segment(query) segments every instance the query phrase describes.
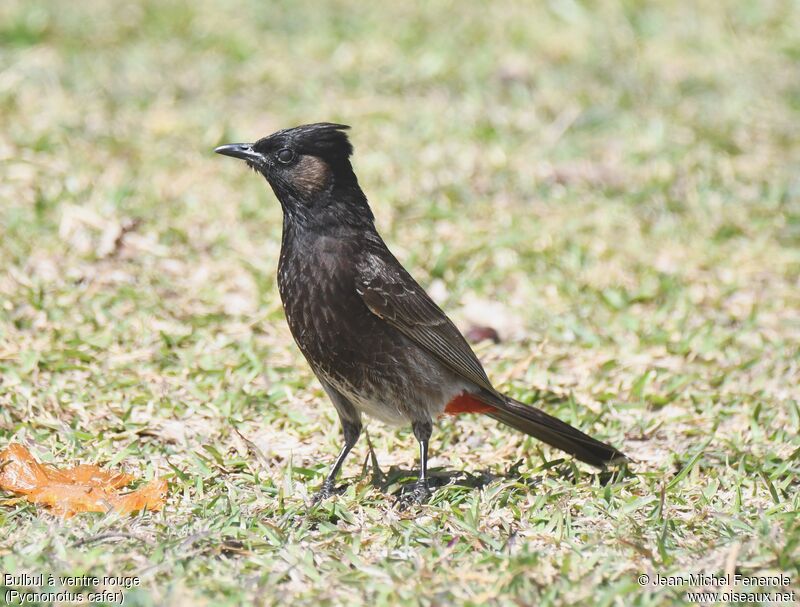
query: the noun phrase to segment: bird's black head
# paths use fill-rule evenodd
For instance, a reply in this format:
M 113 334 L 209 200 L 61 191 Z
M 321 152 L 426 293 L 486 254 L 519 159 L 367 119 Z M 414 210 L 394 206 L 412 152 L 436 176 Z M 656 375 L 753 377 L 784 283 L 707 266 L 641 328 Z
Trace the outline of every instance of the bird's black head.
M 249 166 L 264 176 L 282 205 L 286 219 L 307 225 L 352 224 L 372 223 L 373 217 L 350 163 L 350 156 L 353 150 L 345 132 L 348 126 L 329 123 L 315 123 L 282 130 L 252 143 L 222 145 L 215 149 L 217 153 L 245 160 Z

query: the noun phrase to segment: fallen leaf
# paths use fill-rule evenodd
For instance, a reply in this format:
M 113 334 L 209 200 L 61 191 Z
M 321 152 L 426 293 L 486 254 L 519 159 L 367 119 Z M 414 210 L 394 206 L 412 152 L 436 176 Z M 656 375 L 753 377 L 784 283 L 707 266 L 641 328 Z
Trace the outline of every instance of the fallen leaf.
M 496 344 L 501 342 L 499 334 L 492 326 L 472 325 L 465 331 L 464 335 L 469 342 L 478 343 L 482 341 L 489 340 Z
M 499 302 L 481 298 L 476 295 L 468 297 L 460 312 L 462 322 L 461 326 L 487 328 L 493 329 L 500 341 L 507 340 L 513 336 L 521 336 L 525 334 L 524 324 L 519 315 L 514 309 Z
M 130 493 L 120 495 L 119 490 L 132 482 L 134 477 L 125 473 L 103 470 L 93 465 L 81 465 L 68 469 L 60 470 L 37 461 L 26 447 L 18 444 L 10 444 L 0 455 L 0 489 L 25 496 L 30 502 L 44 505 L 60 515 L 69 517 L 79 512 L 106 512 L 114 509 L 122 515 L 145 509 L 157 511 L 162 509 L 168 486 L 166 480 L 157 479 Z

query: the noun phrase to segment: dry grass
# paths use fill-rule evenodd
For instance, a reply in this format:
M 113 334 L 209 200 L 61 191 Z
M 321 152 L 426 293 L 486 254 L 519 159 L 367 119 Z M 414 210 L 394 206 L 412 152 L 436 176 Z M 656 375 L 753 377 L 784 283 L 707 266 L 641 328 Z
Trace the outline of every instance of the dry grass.
M 23 441 L 44 461 L 120 464 L 144 478 L 169 475 L 172 489 L 166 510 L 132 519 L 87 514 L 65 522 L 19 502 L 0 505 L 0 571 L 138 575 L 143 585 L 126 593 L 126 605 L 201 604 L 541 604 L 652 605 L 682 602 L 682 589 L 639 588 L 638 573 L 789 572 L 800 576 L 800 525 L 797 520 L 800 417 L 800 172 L 800 12 L 793 2 L 665 3 L 554 0 L 548 3 L 373 3 L 145 2 L 8 0 L 0 5 L 0 226 L 0 446 Z M 335 415 L 290 339 L 273 281 L 280 236 L 280 209 L 261 180 L 210 152 L 217 143 L 255 138 L 282 127 L 319 120 L 351 123 L 357 170 L 387 241 L 462 327 L 488 316 L 506 339 L 476 348 L 499 387 L 530 401 L 533 386 L 572 390 L 578 403 L 552 404 L 549 411 L 624 448 L 638 462 L 628 476 L 599 476 L 520 436 L 510 437 L 481 419 L 443 420 L 433 438 L 434 464 L 446 482 L 429 507 L 401 512 L 394 501 L 417 451 L 411 433 L 370 425 L 370 436 L 387 481 L 374 486 L 363 439 L 344 469 L 345 494 L 315 509 L 306 506 L 340 441 Z

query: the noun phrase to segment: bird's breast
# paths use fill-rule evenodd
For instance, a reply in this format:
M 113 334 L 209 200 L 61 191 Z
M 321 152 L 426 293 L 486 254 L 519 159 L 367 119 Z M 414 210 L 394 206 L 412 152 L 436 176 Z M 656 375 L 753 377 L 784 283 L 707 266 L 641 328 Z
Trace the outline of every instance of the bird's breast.
M 289 328 L 300 349 L 313 366 L 319 368 L 343 368 L 363 362 L 368 356 L 369 344 L 381 344 L 383 339 L 378 319 L 371 314 L 356 291 L 353 259 L 354 253 L 344 244 L 316 240 L 298 243 L 282 252 L 278 270 L 278 286 Z
M 356 289 L 359 282 L 357 272 L 358 250 L 348 249 L 346 245 L 324 241 L 293 242 L 282 248 L 278 271 L 278 285 L 288 325 L 299 348 L 316 374 L 345 396 L 359 410 L 389 423 L 434 417 L 442 412 L 449 401 L 467 387 L 466 383 L 395 328 L 371 312 Z

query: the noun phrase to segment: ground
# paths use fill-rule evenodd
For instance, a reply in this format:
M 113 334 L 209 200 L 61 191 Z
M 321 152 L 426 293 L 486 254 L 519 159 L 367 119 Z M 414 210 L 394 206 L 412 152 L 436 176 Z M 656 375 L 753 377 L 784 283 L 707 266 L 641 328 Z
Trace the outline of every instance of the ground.
M 0 7 L 0 447 L 19 441 L 53 464 L 95 463 L 171 482 L 166 509 L 133 517 L 87 514 L 64 520 L 0 492 L 0 572 L 135 576 L 140 584 L 125 592 L 125 605 L 347 604 L 352 605 L 654 605 L 686 603 L 685 588 L 653 586 L 655 576 L 738 573 L 800 576 L 800 405 L 800 12 L 795 2 L 670 2 L 557 0 L 536 3 L 366 2 L 81 1 L 5 0 Z M 624 450 L 634 462 L 625 470 L 600 474 L 522 435 L 506 432 L 489 419 L 468 416 L 440 420 L 431 444 L 439 487 L 430 505 L 402 509 L 397 497 L 413 479 L 417 448 L 410 430 L 368 424 L 380 474 L 363 438 L 342 471 L 343 493 L 315 508 L 309 504 L 341 442 L 335 413 L 290 338 L 274 282 L 281 227 L 280 208 L 265 183 L 240 163 L 211 153 L 217 144 L 255 139 L 283 127 L 322 120 L 350 123 L 358 174 L 391 249 L 462 328 L 489 324 L 503 339 L 474 346 L 497 387 L 528 403 L 550 389 L 566 396 L 538 403 L 546 410 Z

